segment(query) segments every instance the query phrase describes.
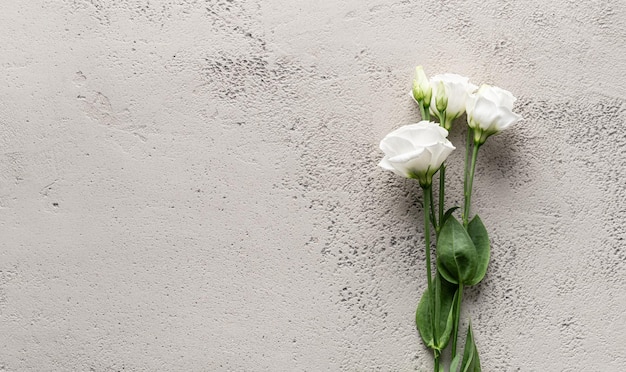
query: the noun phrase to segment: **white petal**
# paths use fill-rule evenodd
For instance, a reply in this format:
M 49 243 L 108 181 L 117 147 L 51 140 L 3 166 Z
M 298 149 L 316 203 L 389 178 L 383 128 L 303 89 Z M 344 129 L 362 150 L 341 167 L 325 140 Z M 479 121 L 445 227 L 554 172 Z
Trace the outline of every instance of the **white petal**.
M 477 125 L 482 129 L 487 131 L 491 129 L 492 125 L 498 114 L 498 110 L 496 105 L 491 101 L 483 97 L 479 97 L 476 101 L 472 115 L 472 118 Z
M 484 85 L 479 89 L 478 95 L 483 97 L 493 102 L 498 106 L 504 106 L 512 110 L 513 104 L 516 99 L 510 92 L 495 86 Z
M 441 143 L 435 146 L 428 148 L 431 154 L 431 171 L 435 172 L 447 158 L 452 152 L 456 148 L 448 141 L 445 143 Z
M 498 116 L 495 121 L 496 130 L 499 132 L 506 129 L 516 122 L 520 120 L 521 116 L 513 112 L 507 108 L 501 107 L 498 113 Z
M 415 146 L 425 147 L 433 145 L 441 141 L 442 137 L 440 131 L 435 128 L 425 128 L 412 131 L 408 134 L 411 141 Z
M 403 126 L 395 130 L 392 134 L 401 136 L 413 130 L 427 128 L 431 122 L 423 120 L 417 123 L 406 125 Z
M 457 117 L 461 115 L 465 110 L 465 104 L 468 93 L 467 92 L 467 84 L 459 83 L 447 83 L 448 101 L 448 105 L 446 109 L 447 115 L 453 117 Z
M 406 138 L 404 138 L 394 135 L 394 131 L 384 138 L 380 143 L 380 148 L 387 156 L 391 157 L 395 156 L 399 154 L 410 152 L 415 150 L 415 146 Z
M 472 94 L 468 96 L 466 100 L 466 110 L 468 117 L 472 116 L 474 109 L 477 97 L 477 95 L 476 94 Z
M 433 144 L 439 142 L 446 137 L 448 133 L 435 122 L 422 121 L 418 123 L 404 126 L 389 134 L 388 136 L 401 137 L 411 142 L 414 149 L 418 146 L 428 146 Z
M 425 149 L 426 148 L 419 148 L 409 152 L 397 155 L 393 157 L 389 157 L 388 159 L 390 163 L 394 164 L 405 163 L 419 157 L 424 153 Z
M 498 102 L 498 106 L 503 106 L 512 109 L 513 105 L 516 100 L 516 99 L 512 94 L 512 93 L 508 91 L 498 87 L 492 87 L 493 92 L 497 95 L 498 99 L 497 104 Z
M 434 124 L 436 125 L 437 132 L 438 131 L 440 136 L 444 139 L 449 135 L 448 130 L 447 130 L 439 125 L 438 124 Z
M 397 169 L 406 174 L 424 174 L 428 169 L 430 164 L 431 156 L 430 152 L 425 150 L 425 148 L 421 148 L 410 153 L 399 155 L 393 158 L 389 158 L 389 162 Z
M 398 170 L 389 162 L 387 157 L 385 157 L 379 162 L 378 166 L 379 166 L 384 169 L 391 171 L 396 174 L 400 176 L 406 177 L 409 175 L 403 173 Z

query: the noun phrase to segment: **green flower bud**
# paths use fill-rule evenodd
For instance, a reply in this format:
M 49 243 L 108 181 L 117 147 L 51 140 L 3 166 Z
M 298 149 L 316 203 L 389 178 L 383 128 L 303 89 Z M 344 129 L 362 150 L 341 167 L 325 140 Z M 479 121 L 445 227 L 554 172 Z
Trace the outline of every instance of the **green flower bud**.
M 413 81 L 413 88 L 412 90 L 413 96 L 417 102 L 423 104 L 425 108 L 429 108 L 432 95 L 432 89 L 430 85 L 429 81 L 424 71 L 422 66 L 416 66 L 416 76 Z
M 437 93 L 435 99 L 436 107 L 439 112 L 443 112 L 446 110 L 448 103 L 448 98 L 447 96 L 445 84 L 441 81 L 439 81 L 437 88 Z
M 419 102 L 423 101 L 424 97 L 424 95 L 419 85 L 419 82 L 415 79 L 414 78 L 412 88 L 412 92 L 414 99 L 418 102 Z

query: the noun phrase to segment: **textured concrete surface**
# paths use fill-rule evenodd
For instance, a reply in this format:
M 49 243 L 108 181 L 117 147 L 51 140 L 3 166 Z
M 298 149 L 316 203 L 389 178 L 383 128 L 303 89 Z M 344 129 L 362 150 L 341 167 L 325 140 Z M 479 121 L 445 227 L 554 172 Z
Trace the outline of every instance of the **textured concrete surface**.
M 414 308 L 425 286 L 418 186 L 377 168 L 379 140 L 392 129 L 418 120 L 418 111 L 407 95 L 415 64 L 423 64 L 428 74 L 454 72 L 509 89 L 519 97 L 519 111 L 526 119 L 513 129 L 489 140 L 481 151 L 474 202 L 493 240 L 493 259 L 485 282 L 467 291 L 465 314 L 472 317 L 485 371 L 621 371 L 626 369 L 626 229 L 626 3 L 620 0 L 569 1 L 457 0 L 238 1 L 230 0 L 9 0 L 0 2 L 0 237 L 0 371 L 396 371 L 429 370 L 432 363 L 414 328 Z M 449 175 L 459 175 L 461 154 L 455 153 Z M 449 202 L 460 202 L 460 188 L 453 181 Z M 461 125 L 456 125 L 450 140 L 461 144 Z

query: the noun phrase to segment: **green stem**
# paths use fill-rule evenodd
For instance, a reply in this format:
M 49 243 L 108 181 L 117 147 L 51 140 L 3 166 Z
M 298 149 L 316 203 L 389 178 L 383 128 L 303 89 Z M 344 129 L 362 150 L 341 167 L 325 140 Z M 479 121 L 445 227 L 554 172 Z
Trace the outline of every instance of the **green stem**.
M 452 337 L 452 346 L 451 355 L 453 359 L 456 355 L 458 334 L 458 331 L 460 319 L 461 306 L 463 293 L 463 284 L 459 282 L 457 301 L 455 312 L 455 316 L 454 329 Z
M 424 115 L 422 115 L 422 119 L 425 120 L 430 121 L 430 114 L 429 107 L 424 107 Z
M 470 163 L 470 158 L 472 139 L 472 132 L 473 134 L 472 128 L 468 127 L 467 130 L 467 138 L 465 146 L 465 152 L 464 175 L 464 197 L 467 193 L 467 186 Z
M 439 225 L 439 229 L 441 229 L 443 222 L 444 210 L 445 188 L 445 161 L 439 170 L 439 199 L 438 203 Z M 445 128 L 446 115 L 445 111 L 438 111 L 439 113 L 438 117 L 440 122 L 440 126 Z M 439 230 L 437 230 L 437 235 L 438 237 Z
M 469 221 L 469 217 L 471 202 L 471 198 L 473 182 L 476 164 L 477 157 L 479 148 L 480 148 L 480 144 L 474 143 L 471 162 L 471 167 L 467 182 L 465 189 L 465 200 L 463 218 L 463 225 L 466 229 Z
M 431 325 L 433 332 L 433 339 L 434 345 L 437 345 L 435 326 L 435 297 L 432 284 L 431 259 L 430 234 L 430 219 L 431 191 L 432 186 L 423 187 L 424 201 L 424 225 L 425 247 L 425 251 L 427 274 L 427 284 L 429 295 L 431 302 L 429 308 L 431 321 Z M 438 358 L 438 350 L 433 350 L 436 361 Z
M 436 218 L 436 215 L 434 214 L 435 208 L 434 209 L 433 194 L 432 187 L 429 187 L 430 199 L 430 214 L 431 222 L 436 231 L 437 235 L 438 235 L 440 227 Z
M 430 121 L 430 115 L 429 108 L 424 106 L 423 102 L 418 102 L 418 103 L 420 110 L 421 119 L 423 120 Z
M 440 298 L 441 290 L 441 277 L 436 271 L 434 280 L 435 282 L 434 292 L 435 302 L 434 304 L 435 308 L 434 312 L 435 316 L 435 320 L 434 321 L 435 325 L 433 329 L 433 335 L 437 335 L 439 330 L 439 321 L 441 313 L 441 296 Z M 439 364 L 440 350 L 434 350 L 435 364 L 435 372 L 439 372 Z M 435 267 L 437 267 L 437 260 L 435 256 Z M 434 336 L 432 340 L 435 340 Z
M 441 224 L 443 223 L 444 209 L 445 187 L 445 163 L 443 163 L 439 171 L 439 202 L 438 206 L 439 212 L 439 223 Z

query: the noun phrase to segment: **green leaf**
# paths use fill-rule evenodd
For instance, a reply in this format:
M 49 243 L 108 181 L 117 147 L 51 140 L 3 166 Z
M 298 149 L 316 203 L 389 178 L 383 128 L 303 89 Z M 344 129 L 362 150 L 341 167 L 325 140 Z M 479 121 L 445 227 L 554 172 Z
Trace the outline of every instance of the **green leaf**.
M 437 274 L 437 281 L 439 283 L 441 289 L 440 296 L 440 304 L 438 307 L 439 312 L 436 316 L 438 327 L 438 342 L 440 345 L 442 350 L 447 346 L 450 340 L 455 322 L 455 310 L 454 305 L 457 301 L 458 295 L 457 286 L 450 283 L 441 277 L 441 275 Z
M 486 273 L 490 258 L 490 241 L 485 227 L 478 215 L 476 215 L 467 226 L 467 231 L 475 246 L 477 255 L 476 271 L 471 281 L 466 284 L 468 285 L 474 285 L 479 283 L 484 277 Z
M 447 281 L 451 283 L 458 284 L 458 282 L 455 278 L 456 274 L 453 274 L 448 271 L 444 266 L 438 263 L 437 265 L 438 273 Z
M 435 323 L 437 343 L 436 346 L 433 340 L 433 335 L 430 308 L 432 304 L 428 290 L 425 291 L 418 305 L 416 313 L 416 324 L 422 338 L 427 347 L 431 349 L 442 350 L 446 347 L 450 339 L 454 323 L 454 316 L 453 305 L 456 301 L 457 291 L 457 287 L 447 282 L 437 275 L 433 288 L 436 293 L 435 299 L 438 301 L 435 305 L 437 312 L 434 313 L 436 323 Z
M 478 351 L 475 347 L 474 349 L 474 354 L 472 364 L 474 369 L 469 372 L 481 372 L 481 367 L 479 358 Z
M 463 372 L 481 372 L 480 362 L 477 349 L 474 341 L 470 323 L 465 343 L 463 358 L 463 361 L 461 367 Z
M 458 371 L 459 361 L 460 363 L 459 355 L 456 355 L 452 360 L 450 366 L 450 372 L 456 372 Z
M 436 249 L 438 270 L 445 279 L 452 283 L 460 283 L 465 284 L 471 282 L 474 278 L 477 267 L 478 256 L 473 241 L 460 223 L 454 216 L 450 216 L 445 222 L 440 231 Z
M 464 359 L 463 363 L 461 367 L 463 369 L 460 371 L 465 372 L 472 372 L 474 371 L 473 358 L 474 355 L 473 350 L 468 356 L 466 360 L 464 354 Z
M 445 223 L 445 222 L 452 214 L 455 210 L 459 209 L 459 207 L 457 206 L 451 208 L 446 211 L 441 222 L 440 222 L 441 224 Z
M 431 303 L 430 297 L 430 293 L 427 288 L 423 294 L 418 305 L 416 313 L 416 325 L 424 343 L 429 349 L 435 349 L 432 327 L 430 311 Z

